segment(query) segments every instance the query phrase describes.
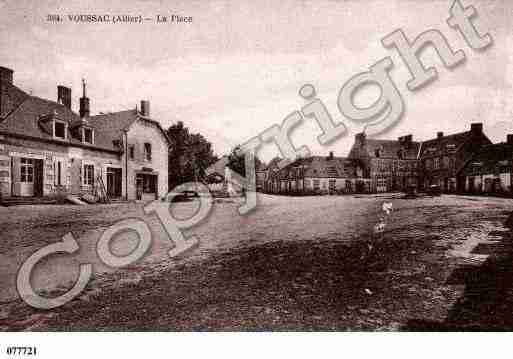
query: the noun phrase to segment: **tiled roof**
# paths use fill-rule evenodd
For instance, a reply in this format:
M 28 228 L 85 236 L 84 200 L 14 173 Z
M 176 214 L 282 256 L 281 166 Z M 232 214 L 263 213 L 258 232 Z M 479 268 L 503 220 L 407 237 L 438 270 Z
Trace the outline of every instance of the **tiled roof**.
M 40 121 L 41 117 L 51 115 L 58 119 L 70 124 L 81 121 L 79 115 L 67 107 L 59 103 L 26 94 L 15 86 L 8 83 L 2 82 L 1 104 L 4 117 L 0 119 L 0 131 L 6 133 L 32 137 L 47 140 L 54 140 L 51 131 L 44 122 Z M 118 152 L 122 150 L 113 142 L 122 140 L 123 130 L 127 128 L 138 119 L 151 122 L 159 128 L 169 142 L 169 138 L 159 123 L 148 118 L 142 117 L 136 109 L 87 117 L 85 123 L 94 129 L 94 144 L 86 144 L 71 135 L 71 125 L 66 140 L 57 140 L 66 144 Z M 4 105 L 7 106 L 4 111 Z
M 437 151 L 437 155 L 439 155 L 441 150 L 444 153 L 450 153 L 458 149 L 462 145 L 470 138 L 472 134 L 469 130 L 465 132 L 463 132 L 445 136 L 425 141 L 422 144 L 421 156 L 429 156 L 431 152 Z
M 277 168 L 279 163 L 282 159 L 279 157 L 274 157 L 269 163 L 266 167 L 265 169 L 268 170 L 272 170 L 273 168 Z
M 315 156 L 299 159 L 280 170 L 278 175 L 280 179 L 295 177 L 293 172 L 295 167 L 300 167 L 304 168 L 304 177 L 325 178 L 352 178 L 356 177 L 356 172 L 357 160 L 350 159 L 343 157 Z
M 501 167 L 507 167 L 510 171 L 513 158 L 513 145 L 505 143 L 499 143 L 497 144 L 493 144 L 482 146 L 476 154 L 467 162 L 462 171 L 462 174 L 466 175 L 498 173 Z
M 0 122 L 8 115 L 13 111 L 24 101 L 30 96 L 20 89 L 8 82 L 0 81 Z
M 133 109 L 134 110 L 129 110 L 112 113 L 98 115 L 87 118 L 88 126 L 95 128 L 95 143 L 99 146 L 114 146 L 112 141 L 117 139 L 121 141 L 123 134 L 123 130 L 129 127 L 134 122 L 137 120 L 137 110 Z
M 419 151 L 420 143 L 412 141 L 408 143 L 402 143 L 397 140 L 366 139 L 366 146 L 368 154 L 371 158 L 378 158 L 377 153 L 379 150 L 379 158 L 399 159 L 399 153 L 401 152 L 402 159 L 416 159 Z

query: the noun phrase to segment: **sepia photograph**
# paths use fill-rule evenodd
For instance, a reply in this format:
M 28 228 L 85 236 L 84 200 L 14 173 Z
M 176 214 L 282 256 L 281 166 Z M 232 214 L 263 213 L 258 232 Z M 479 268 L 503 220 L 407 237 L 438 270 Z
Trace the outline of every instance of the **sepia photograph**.
M 174 346 L 179 333 L 195 334 L 188 342 L 189 349 L 203 346 L 203 355 L 212 356 L 206 342 L 225 332 L 247 357 L 249 344 L 262 356 L 297 356 L 263 348 L 268 340 L 292 347 L 326 348 L 322 340 L 333 340 L 341 346 L 349 339 L 381 356 L 381 343 L 397 348 L 410 343 L 410 354 L 459 333 L 468 344 L 474 332 L 510 332 L 513 326 L 513 2 L 506 0 L 239 0 L 116 0 L 109 2 L 94 0 L 0 0 L 0 353 L 1 358 L 76 356 L 115 356 L 92 345 L 112 335 L 123 343 L 121 357 L 155 356 L 167 352 L 162 343 Z M 151 355 L 137 346 L 144 341 L 158 343 Z

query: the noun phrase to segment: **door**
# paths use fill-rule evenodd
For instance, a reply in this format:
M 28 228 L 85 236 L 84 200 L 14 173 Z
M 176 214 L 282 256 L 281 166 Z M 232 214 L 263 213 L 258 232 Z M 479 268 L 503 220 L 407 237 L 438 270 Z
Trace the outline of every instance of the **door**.
M 147 201 L 151 200 L 158 199 L 158 192 L 157 188 L 158 180 L 158 176 L 151 174 L 137 174 L 136 179 L 136 188 L 137 196 L 136 194 L 137 199 L 142 199 L 143 201 Z
M 113 168 L 109 167 L 108 169 L 107 167 L 107 192 L 109 196 L 109 197 L 114 198 L 121 197 L 122 183 L 122 170 L 119 168 Z
M 469 180 L 469 186 L 468 188 L 470 193 L 474 193 L 475 191 L 475 178 L 473 177 L 469 177 L 468 182 Z

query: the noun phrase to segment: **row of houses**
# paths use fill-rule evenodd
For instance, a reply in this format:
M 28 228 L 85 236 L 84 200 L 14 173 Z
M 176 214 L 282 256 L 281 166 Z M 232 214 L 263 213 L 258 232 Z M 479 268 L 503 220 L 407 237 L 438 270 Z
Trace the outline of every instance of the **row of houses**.
M 140 108 L 96 115 L 90 115 L 90 101 L 84 80 L 78 113 L 73 110 L 71 88 L 57 85 L 56 100 L 43 99 L 27 93 L 13 83 L 14 71 L 0 66 L 0 193 L 1 197 L 37 197 L 48 196 L 60 191 L 80 195 L 87 193 L 97 194 L 100 189 L 111 198 L 150 200 L 164 196 L 168 189 L 168 156 L 171 143 L 160 123 L 151 117 L 149 101 L 141 101 Z M 435 138 L 425 141 L 413 141 L 412 135 L 401 136 L 396 140 L 369 139 L 364 133 L 358 133 L 347 157 L 338 157 L 333 154 L 298 159 L 282 168 L 278 167 L 281 159 L 275 158 L 266 167 L 257 169 L 257 189 L 269 193 L 309 194 L 318 193 L 358 193 L 401 191 L 411 188 L 426 189 L 435 185 L 445 192 L 480 192 L 511 193 L 512 186 L 513 135 L 508 135 L 506 143 L 493 144 L 484 133 L 482 123 L 473 123 L 468 131 L 447 135 L 439 131 Z M 213 184 L 224 190 L 223 180 Z
M 58 86 L 55 100 L 44 99 L 31 95 L 16 86 L 13 80 L 14 71 L 0 66 L 0 196 L 4 197 L 40 197 L 62 192 L 80 195 L 97 194 L 100 189 L 112 198 L 133 199 L 155 199 L 167 194 L 168 178 L 168 151 L 171 143 L 160 123 L 151 117 L 149 101 L 141 101 L 140 109 L 136 108 L 92 116 L 90 112 L 90 101 L 86 93 L 86 84 L 84 80 L 78 113 L 72 110 L 72 90 L 64 86 Z
M 365 133 L 356 134 L 354 143 L 347 157 L 335 157 L 332 152 L 326 157 L 316 156 L 298 159 L 283 168 L 279 167 L 280 158 L 273 159 L 266 168 L 261 169 L 258 175 L 258 190 L 269 193 L 293 194 L 334 193 L 367 193 L 415 190 L 426 190 L 434 186 L 446 193 L 466 192 L 471 193 L 497 193 L 508 194 L 512 192 L 513 135 L 508 135 L 506 142 L 493 144 L 484 133 L 482 123 L 473 123 L 468 131 L 447 135 L 438 131 L 436 138 L 425 141 L 413 141 L 413 135 L 402 136 L 395 140 L 369 139 Z

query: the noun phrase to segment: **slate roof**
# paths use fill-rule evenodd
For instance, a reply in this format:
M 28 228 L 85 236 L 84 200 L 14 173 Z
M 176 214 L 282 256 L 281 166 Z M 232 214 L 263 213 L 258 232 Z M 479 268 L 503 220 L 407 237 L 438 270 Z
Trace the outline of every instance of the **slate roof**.
M 407 144 L 396 140 L 367 139 L 366 139 L 366 146 L 368 154 L 371 158 L 378 158 L 375 150 L 379 150 L 379 158 L 396 159 L 400 159 L 399 154 L 401 152 L 402 159 L 416 159 L 418 155 L 421 143 L 419 142 L 412 141 Z
M 20 89 L 8 82 L 1 81 L 0 84 L 0 120 L 6 117 L 10 113 L 18 107 L 29 95 Z
M 422 147 L 421 153 L 421 157 L 433 155 L 439 156 L 442 154 L 446 154 L 453 153 L 469 139 L 472 135 L 471 131 L 462 132 L 428 140 L 423 142 Z
M 123 131 L 138 119 L 151 122 L 159 128 L 169 143 L 171 142 L 158 122 L 141 116 L 136 109 L 92 116 L 85 119 L 86 126 L 94 128 L 94 144 L 86 144 L 71 135 L 71 123 L 80 122 L 80 116 L 67 107 L 57 102 L 29 95 L 10 83 L 2 82 L 0 103 L 2 107 L 0 119 L 0 132 L 5 133 L 31 137 L 44 140 L 49 140 L 70 145 L 117 152 L 123 151 L 114 141 L 121 141 Z M 68 123 L 68 132 L 66 140 L 57 140 L 53 138 L 51 131 L 44 122 L 40 120 L 42 116 L 48 116 L 52 115 L 57 119 Z
M 304 177 L 317 178 L 355 178 L 356 174 L 357 160 L 341 157 L 315 156 L 299 159 L 279 171 L 278 177 L 281 179 L 295 177 L 294 167 L 304 167 Z
M 461 172 L 463 175 L 486 174 L 500 173 L 502 169 L 506 168 L 508 172 L 511 171 L 511 166 L 513 158 L 513 144 L 503 143 L 484 145 L 479 150 L 466 164 Z

